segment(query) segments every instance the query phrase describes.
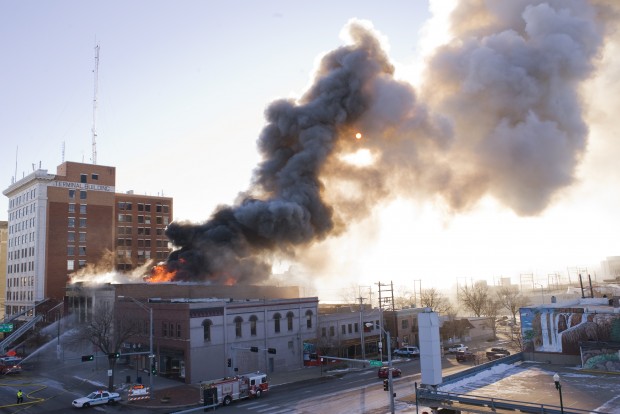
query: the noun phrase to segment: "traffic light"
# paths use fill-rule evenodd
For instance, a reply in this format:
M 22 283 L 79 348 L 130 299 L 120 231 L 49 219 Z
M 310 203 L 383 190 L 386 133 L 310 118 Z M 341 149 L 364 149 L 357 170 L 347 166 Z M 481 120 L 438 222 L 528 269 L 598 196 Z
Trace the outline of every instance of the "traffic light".
M 383 382 L 383 390 L 385 391 L 389 391 L 389 383 L 388 379 L 384 379 Z
M 109 359 L 116 359 L 120 358 L 120 353 L 116 352 L 117 353 L 109 353 L 108 356 Z
M 151 367 L 151 374 L 156 375 L 157 372 L 155 364 L 152 364 Z
M 274 348 L 268 348 L 267 352 L 270 354 L 276 354 L 276 349 Z
M 82 362 L 94 361 L 94 356 L 92 355 L 85 355 L 81 357 Z
M 232 367 L 232 360 L 233 359 L 229 358 L 227 360 L 227 365 L 228 367 Z
M 253 347 L 250 348 L 250 351 L 253 352 L 258 352 L 258 347 L 253 346 Z

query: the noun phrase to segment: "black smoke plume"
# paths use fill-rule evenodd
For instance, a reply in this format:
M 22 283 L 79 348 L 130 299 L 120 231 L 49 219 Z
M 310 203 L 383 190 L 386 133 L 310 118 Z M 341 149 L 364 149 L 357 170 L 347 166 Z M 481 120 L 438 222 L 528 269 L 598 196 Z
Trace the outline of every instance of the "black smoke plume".
M 487 193 L 520 215 L 533 215 L 542 211 L 558 191 L 570 185 L 585 147 L 588 129 L 582 117 L 583 105 L 578 94 L 579 83 L 592 75 L 605 33 L 601 11 L 586 1 L 529 1 L 499 2 L 459 1 L 452 26 L 454 40 L 438 49 L 429 64 L 419 98 L 410 84 L 394 79 L 394 69 L 374 32 L 367 24 L 353 20 L 347 27 L 352 42 L 323 56 L 312 85 L 300 100 L 276 100 L 266 110 L 266 124 L 257 142 L 263 160 L 256 169 L 251 186 L 234 206 L 222 206 L 204 224 L 172 223 L 165 233 L 177 249 L 171 254 L 164 266 L 175 273 L 175 280 L 202 280 L 214 283 L 254 283 L 268 279 L 274 255 L 293 255 L 309 244 L 344 231 L 349 223 L 364 217 L 383 200 L 398 196 L 441 198 L 453 211 L 470 208 Z M 351 156 L 366 155 L 367 163 L 351 162 Z

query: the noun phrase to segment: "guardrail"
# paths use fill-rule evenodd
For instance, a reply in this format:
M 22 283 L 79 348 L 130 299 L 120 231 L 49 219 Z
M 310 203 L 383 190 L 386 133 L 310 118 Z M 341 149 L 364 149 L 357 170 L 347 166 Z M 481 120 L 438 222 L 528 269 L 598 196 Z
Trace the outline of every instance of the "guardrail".
M 462 410 L 463 407 L 456 408 L 455 404 L 482 407 L 487 407 L 489 411 L 501 409 L 514 411 L 517 410 L 523 413 L 546 414 L 606 414 L 602 412 L 582 409 L 561 407 L 555 405 L 535 403 L 497 398 L 491 398 L 484 396 L 437 391 L 421 388 L 416 388 L 416 398 L 419 404 L 428 406 Z
M 480 372 L 485 371 L 492 367 L 496 365 L 503 364 L 512 364 L 516 362 L 524 360 L 522 351 L 515 354 L 497 359 L 492 361 L 486 362 L 481 364 L 453 374 L 446 376 L 442 378 L 442 386 L 459 380 L 469 376 L 474 375 Z

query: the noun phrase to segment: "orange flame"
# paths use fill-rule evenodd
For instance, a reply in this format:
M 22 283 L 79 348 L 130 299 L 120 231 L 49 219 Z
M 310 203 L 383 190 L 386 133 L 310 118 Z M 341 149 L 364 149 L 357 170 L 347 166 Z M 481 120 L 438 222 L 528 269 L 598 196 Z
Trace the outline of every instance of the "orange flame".
M 165 265 L 166 264 L 157 265 L 152 268 L 150 276 L 146 277 L 144 280 L 150 283 L 159 283 L 172 281 L 177 271 L 169 271 Z

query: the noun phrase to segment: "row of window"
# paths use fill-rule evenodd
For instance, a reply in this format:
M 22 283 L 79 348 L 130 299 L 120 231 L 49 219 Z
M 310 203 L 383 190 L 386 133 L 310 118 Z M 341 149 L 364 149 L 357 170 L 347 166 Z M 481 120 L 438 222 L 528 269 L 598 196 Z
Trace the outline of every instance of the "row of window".
M 204 341 L 211 341 L 211 327 L 214 323 L 209 319 L 205 319 L 202 324 L 203 328 L 203 337 Z M 243 337 L 243 319 L 240 315 L 234 318 L 235 331 L 235 335 L 238 339 Z M 250 336 L 257 336 L 257 324 L 259 320 L 256 315 L 252 315 L 248 318 L 250 330 Z M 282 317 L 280 313 L 275 313 L 273 316 L 273 325 L 274 333 L 281 333 L 281 321 Z M 293 312 L 288 312 L 286 315 L 286 324 L 288 332 L 293 331 L 294 327 L 293 323 L 295 316 Z M 306 324 L 306 329 L 312 329 L 312 320 L 313 312 L 309 310 L 305 312 Z
M 76 261 L 78 266 L 77 269 L 81 269 L 85 267 L 86 267 L 86 260 L 82 259 L 80 260 L 67 260 L 67 269 L 70 273 L 71 272 L 76 270 Z
M 34 286 L 34 276 L 23 276 L 21 277 L 17 277 L 7 278 L 7 285 L 9 288 L 14 287 L 19 287 Z
M 76 255 L 76 251 L 75 246 L 69 245 L 67 248 L 67 256 L 74 256 Z M 79 246 L 77 251 L 79 256 L 85 256 L 86 254 L 86 246 Z
M 9 264 L 7 267 L 7 273 L 10 274 L 31 271 L 35 270 L 34 269 L 34 261 L 30 261 L 28 262 L 13 264 Z
M 8 240 L 8 248 L 12 247 L 19 246 L 26 243 L 35 241 L 34 240 L 34 232 L 30 232 L 30 233 L 25 234 L 14 237 L 10 237 Z
M 76 236 L 75 232 L 71 231 L 69 231 L 68 234 L 68 242 L 72 243 L 76 241 Z M 86 242 L 86 232 L 79 232 L 79 242 Z
M 68 220 L 68 227 L 71 228 L 75 228 L 76 222 L 76 218 L 74 217 L 69 217 Z M 83 217 L 79 218 L 79 227 L 82 228 L 86 228 L 87 220 L 86 218 L 81 218 Z
M 118 201 L 117 206 L 119 211 L 133 211 L 133 203 L 125 201 Z M 169 214 L 169 205 L 165 204 L 156 204 L 155 212 L 160 213 Z M 137 212 L 151 212 L 151 204 L 137 203 Z
M 127 235 L 131 236 L 133 233 L 133 227 L 127 226 L 117 226 L 117 235 Z M 151 227 L 137 227 L 137 235 L 140 236 L 144 235 L 145 236 L 151 236 Z M 163 237 L 165 232 L 165 228 L 155 228 L 156 235 Z
M 341 324 L 341 334 L 343 335 L 357 333 L 359 332 L 359 323 L 349 323 L 347 324 Z M 336 326 L 329 326 L 329 336 L 331 337 L 335 336 L 336 332 Z M 327 337 L 327 333 L 328 329 L 327 327 L 321 327 L 321 337 Z M 365 328 L 365 332 L 374 330 L 374 326 L 370 328 Z M 378 320 L 374 322 L 376 325 L 380 325 Z
M 86 214 L 87 212 L 87 205 L 85 204 L 79 204 L 79 213 L 82 214 Z M 76 204 L 72 203 L 69 203 L 68 206 L 68 212 L 71 213 L 75 213 L 76 211 Z
M 129 223 L 133 222 L 133 216 L 130 214 L 118 214 L 118 223 Z M 160 225 L 169 225 L 169 216 L 156 216 L 155 220 L 155 224 Z M 137 215 L 137 224 L 151 224 L 151 216 Z
M 152 239 L 137 239 L 137 247 L 142 248 L 150 248 Z M 128 246 L 128 247 L 132 246 L 132 239 L 117 238 L 116 246 Z M 155 245 L 159 248 L 168 248 L 168 240 L 161 240 L 157 239 Z
M 26 291 L 7 291 L 6 294 L 6 300 L 9 301 L 33 301 L 34 296 L 34 292 L 30 290 Z
M 9 235 L 29 228 L 34 227 L 35 217 L 30 217 L 30 218 L 23 220 L 20 222 L 13 224 L 9 228 Z M 20 217 L 11 217 L 10 219 L 11 221 L 21 219 L 21 214 Z M 34 211 L 35 203 L 31 205 L 33 213 Z M 11 216 L 19 214 L 11 213 Z M 24 218 L 26 215 L 24 213 Z
M 84 173 L 80 174 L 80 182 L 83 183 L 87 183 L 87 180 L 88 174 L 82 174 Z M 92 173 L 91 176 L 92 180 L 97 181 L 98 181 L 99 175 L 95 173 Z
M 34 188 L 32 189 L 27 191 L 21 195 L 20 195 L 9 200 L 9 208 L 12 208 L 21 205 L 23 201 L 24 203 L 36 198 L 36 189 Z
M 11 260 L 17 260 L 17 259 L 29 257 L 34 256 L 34 247 L 25 247 L 27 248 L 18 249 L 13 251 L 9 251 L 8 254 L 8 259 Z
M 70 200 L 74 200 L 76 197 L 76 190 L 74 189 L 69 189 L 68 192 L 69 198 Z M 87 191 L 85 190 L 79 190 L 79 199 L 82 200 L 86 200 L 87 198 Z

